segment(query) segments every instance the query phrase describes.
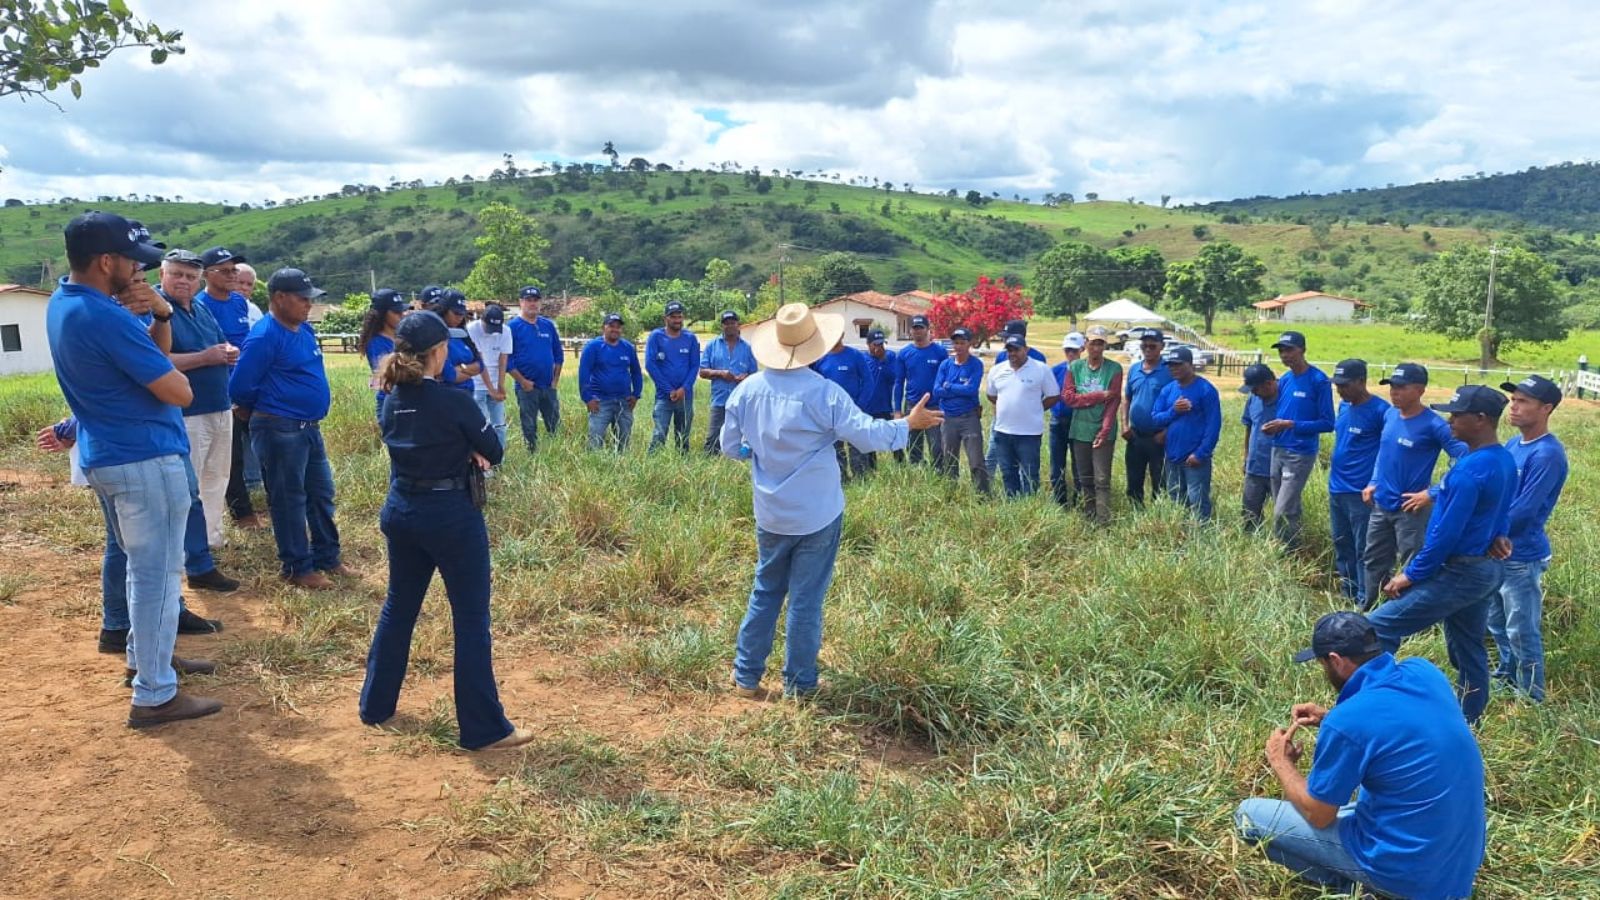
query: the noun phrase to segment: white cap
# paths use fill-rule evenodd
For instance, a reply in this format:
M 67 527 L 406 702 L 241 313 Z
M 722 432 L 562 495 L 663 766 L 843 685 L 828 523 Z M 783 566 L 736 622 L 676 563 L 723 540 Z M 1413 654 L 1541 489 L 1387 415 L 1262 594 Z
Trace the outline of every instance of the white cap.
M 1063 349 L 1071 349 L 1082 350 L 1085 346 L 1085 339 L 1082 333 L 1074 331 L 1066 335 L 1062 345 Z

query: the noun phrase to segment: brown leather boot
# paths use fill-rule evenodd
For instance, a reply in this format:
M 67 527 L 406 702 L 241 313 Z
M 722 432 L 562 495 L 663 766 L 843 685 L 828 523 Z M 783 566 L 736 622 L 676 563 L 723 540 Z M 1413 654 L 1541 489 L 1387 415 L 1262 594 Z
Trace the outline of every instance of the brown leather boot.
M 180 691 L 166 703 L 152 707 L 132 706 L 127 721 L 128 727 L 138 729 L 152 727 L 172 722 L 209 716 L 220 711 L 223 705 L 220 700 L 187 694 Z
M 181 658 L 175 656 L 171 659 L 173 667 L 179 675 L 209 675 L 214 673 L 217 665 L 212 661 Z M 127 668 L 125 672 L 124 687 L 131 687 L 133 680 L 137 674 L 137 669 Z
M 312 571 L 302 575 L 293 576 L 286 579 L 289 583 L 299 587 L 311 590 L 327 590 L 334 587 L 333 582 L 323 573 L 316 571 Z

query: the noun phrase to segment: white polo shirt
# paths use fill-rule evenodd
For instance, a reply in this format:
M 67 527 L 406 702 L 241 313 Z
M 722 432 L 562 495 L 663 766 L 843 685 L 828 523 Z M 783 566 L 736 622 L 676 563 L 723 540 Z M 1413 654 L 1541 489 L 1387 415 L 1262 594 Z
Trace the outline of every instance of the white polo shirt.
M 1059 395 L 1060 387 L 1048 366 L 1029 357 L 1020 368 L 1014 368 L 1008 359 L 1003 358 L 990 370 L 986 392 L 989 397 L 996 398 L 995 413 L 993 424 L 994 430 L 1010 435 L 1034 436 L 1043 434 L 1045 409 L 1042 402 L 1045 397 L 1053 398 Z
M 510 355 L 513 351 L 513 339 L 511 329 L 507 326 L 502 326 L 502 330 L 497 333 L 487 332 L 481 320 L 475 320 L 467 325 L 466 332 L 483 358 L 483 370 L 487 375 L 490 384 L 497 384 L 500 376 L 499 367 L 502 354 Z M 481 376 L 475 376 L 472 381 L 474 390 L 484 392 L 488 390 Z

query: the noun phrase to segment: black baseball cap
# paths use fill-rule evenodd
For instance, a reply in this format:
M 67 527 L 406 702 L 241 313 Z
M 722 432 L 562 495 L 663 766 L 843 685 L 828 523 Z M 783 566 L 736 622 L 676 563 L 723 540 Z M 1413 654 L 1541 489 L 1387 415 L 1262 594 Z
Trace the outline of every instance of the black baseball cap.
M 1193 364 L 1193 354 L 1189 347 L 1172 347 L 1165 351 L 1161 360 L 1163 364 L 1170 365 L 1176 363 L 1182 363 Z
M 418 293 L 418 298 L 425 307 L 431 307 L 440 301 L 444 289 L 436 285 L 427 285 Z
M 606 314 L 603 320 L 603 324 L 616 324 L 621 325 L 624 321 L 623 317 L 619 314 L 614 312 Z
M 326 294 L 325 290 L 315 287 L 306 273 L 296 268 L 283 268 L 274 272 L 268 281 L 268 294 L 284 292 L 297 294 L 307 299 L 313 300 Z
M 542 294 L 540 290 L 537 286 L 530 285 L 522 288 L 519 292 L 519 299 L 525 300 L 530 299 L 542 299 Z
M 1027 321 L 1020 319 L 1013 319 L 1006 322 L 1003 331 L 1007 334 L 1012 334 L 1026 336 L 1027 332 Z
M 370 308 L 384 312 L 404 312 L 409 305 L 407 298 L 397 290 L 385 288 L 377 290 L 371 294 Z
M 951 331 L 950 336 L 951 340 L 959 340 L 972 341 L 972 335 L 970 331 L 963 327 L 959 327 Z
M 884 332 L 880 330 L 875 329 L 870 331 L 867 336 L 867 340 L 868 344 L 881 344 L 886 342 L 886 337 Z
M 204 251 L 201 255 L 202 264 L 207 268 L 228 263 L 243 263 L 248 261 L 244 256 L 234 254 L 226 248 L 221 246 L 215 246 Z
M 1508 402 L 1506 395 L 1500 391 L 1485 385 L 1467 385 L 1457 388 L 1451 401 L 1441 404 L 1431 404 L 1430 408 L 1438 412 L 1451 414 L 1464 413 L 1476 413 L 1497 419 Z
M 1272 346 L 1272 349 L 1277 350 L 1285 346 L 1292 346 L 1303 350 L 1306 349 L 1306 339 L 1302 333 L 1295 331 L 1286 331 L 1281 334 L 1277 340 Z
M 1024 334 L 1012 333 L 1007 336 L 1004 343 L 1005 349 L 1019 349 L 1028 347 Z
M 736 311 L 729 309 L 730 310 L 725 310 L 720 314 L 719 321 L 721 322 L 725 322 L 729 320 L 739 321 L 740 317 Z
M 915 328 L 923 327 L 924 328 L 929 327 L 929 321 L 927 317 L 923 315 L 913 315 L 910 320 L 910 327 Z
M 396 329 L 396 341 L 404 344 L 409 351 L 417 353 L 424 352 L 449 339 L 449 329 L 440 317 L 432 311 L 421 310 L 404 317 Z
M 436 310 L 441 313 L 448 312 L 454 312 L 464 315 L 468 312 L 465 295 L 461 291 L 453 289 L 444 289 L 440 293 L 437 303 Z
M 673 301 L 666 304 L 664 311 L 664 315 L 683 315 L 686 311 L 685 307 L 681 302 Z
M 500 304 L 491 302 L 486 304 L 482 318 L 484 329 L 487 333 L 500 333 L 503 329 L 505 318 L 505 310 Z
M 1157 342 L 1164 342 L 1164 337 L 1163 332 L 1159 329 L 1153 328 L 1149 328 L 1143 330 L 1139 337 L 1139 341 L 1153 340 Z
M 153 241 L 148 231 L 139 223 L 111 213 L 92 211 L 79 215 L 70 221 L 64 231 L 65 244 L 69 256 L 86 257 L 104 254 L 116 254 L 133 260 L 146 268 L 158 265 L 162 260 L 162 246 Z
M 1413 385 L 1427 385 L 1429 381 L 1429 373 L 1424 365 L 1406 362 L 1398 364 L 1387 378 L 1380 380 L 1380 385 L 1396 385 L 1400 386 Z
M 171 249 L 163 257 L 163 263 L 168 262 L 180 265 L 204 269 L 204 264 L 200 256 L 186 249 Z
M 1517 383 L 1505 382 L 1501 384 L 1501 389 L 1509 393 L 1519 391 L 1541 403 L 1556 406 L 1562 401 L 1563 394 L 1559 386 L 1550 380 L 1538 375 L 1529 375 Z
M 1248 394 L 1253 392 L 1254 388 L 1264 383 L 1274 380 L 1274 373 L 1266 364 L 1256 363 L 1246 367 L 1243 373 L 1243 383 L 1239 389 L 1240 393 Z
M 1367 364 L 1364 360 L 1351 358 L 1344 360 L 1336 364 L 1331 381 L 1338 386 L 1366 380 L 1368 376 Z
M 1303 663 L 1335 653 L 1347 658 L 1367 656 L 1382 649 L 1374 627 L 1365 615 L 1351 611 L 1336 611 L 1322 616 L 1314 626 L 1311 646 L 1296 653 L 1292 660 L 1297 663 Z

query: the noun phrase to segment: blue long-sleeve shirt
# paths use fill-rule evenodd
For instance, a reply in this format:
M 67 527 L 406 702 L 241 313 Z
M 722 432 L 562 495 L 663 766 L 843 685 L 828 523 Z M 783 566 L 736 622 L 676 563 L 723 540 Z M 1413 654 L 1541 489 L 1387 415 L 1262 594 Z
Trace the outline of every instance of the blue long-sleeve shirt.
M 737 375 L 751 375 L 759 369 L 749 342 L 739 337 L 731 350 L 725 339 L 719 336 L 706 344 L 701 357 L 701 368 L 707 370 L 725 370 Z M 710 404 L 712 408 L 725 407 L 728 399 L 738 383 L 716 379 L 711 381 L 711 397 Z
M 1285 372 L 1278 380 L 1279 392 L 1275 418 L 1294 421 L 1294 426 L 1273 436 L 1274 447 L 1293 453 L 1316 454 L 1320 448 L 1320 434 L 1333 431 L 1335 427 L 1335 415 L 1332 381 L 1318 368 L 1312 366 L 1298 376 L 1292 371 Z
M 950 355 L 948 348 L 940 342 L 932 341 L 925 347 L 919 348 L 913 344 L 903 347 L 898 353 L 903 368 L 904 376 L 895 398 L 896 407 L 904 411 L 914 406 L 926 394 L 932 394 L 940 366 Z M 930 397 L 926 409 L 940 409 L 938 397 Z
M 1441 484 L 1422 548 L 1405 567 L 1404 572 L 1413 583 L 1419 583 L 1434 575 L 1450 556 L 1485 556 L 1494 538 L 1508 535 L 1510 507 L 1518 485 L 1517 466 L 1510 452 L 1500 444 L 1492 444 L 1466 453 L 1446 474 Z
M 687 330 L 681 331 L 677 337 L 670 337 L 663 326 L 651 332 L 647 339 L 645 347 L 645 367 L 651 378 L 657 394 L 664 395 L 680 388 L 685 389 L 686 395 L 692 396 L 700 365 L 700 346 L 697 337 Z
M 1164 387 L 1158 396 L 1152 415 L 1155 428 L 1166 430 L 1164 446 L 1165 457 L 1169 462 L 1178 463 L 1192 455 L 1202 460 L 1211 460 L 1220 436 L 1222 420 L 1220 398 L 1214 386 L 1204 378 L 1196 377 L 1186 386 L 1174 380 Z M 1173 408 L 1180 397 L 1185 397 L 1192 403 L 1189 411 L 1180 413 Z
M 459 329 L 452 329 L 448 344 L 446 362 L 440 376 L 446 386 L 469 392 L 474 391 L 474 384 L 478 379 L 477 375 L 470 376 L 459 381 L 455 380 L 457 373 L 457 366 L 467 365 L 477 362 L 481 365 L 481 360 L 470 340 L 465 336 L 465 332 Z M 462 336 L 457 336 L 456 331 L 461 331 Z
M 554 369 L 564 364 L 564 350 L 557 327 L 553 321 L 543 316 L 538 316 L 531 322 L 519 315 L 506 323 L 512 334 L 512 352 L 507 364 L 507 371 L 517 373 L 541 389 L 548 389 L 553 381 Z
M 842 387 L 863 412 L 867 409 L 872 386 L 871 359 L 867 354 L 847 345 L 837 352 L 829 352 L 812 364 L 811 368 L 826 378 Z
M 1467 445 L 1454 437 L 1445 419 L 1432 410 L 1424 408 L 1419 414 L 1408 418 L 1401 415 L 1398 409 L 1391 407 L 1385 414 L 1382 434 L 1369 485 L 1375 488 L 1373 500 L 1375 506 L 1392 512 L 1400 508 L 1403 494 L 1424 490 L 1430 485 L 1439 453 L 1442 449 L 1453 459 L 1459 459 L 1467 450 Z
M 630 342 L 620 339 L 614 344 L 608 343 L 604 337 L 595 337 L 586 344 L 580 356 L 578 377 L 580 398 L 585 403 L 591 400 L 618 400 L 630 397 L 637 398 L 642 395 L 643 375 L 636 350 Z
M 906 420 L 882 421 L 864 414 L 844 390 L 807 367 L 788 370 L 765 369 L 742 382 L 730 397 L 720 438 L 723 454 L 744 459 L 744 447 L 749 447 L 756 524 L 759 529 L 776 534 L 803 535 L 818 532 L 843 513 L 845 501 L 833 442 L 843 439 L 866 453 L 904 449 L 910 432 Z
M 1329 493 L 1359 493 L 1368 485 L 1378 452 L 1386 414 L 1392 407 L 1388 402 L 1376 396 L 1370 396 L 1360 405 L 1341 402 L 1336 420 L 1334 444 L 1328 482 Z
M 868 394 L 868 400 L 864 410 L 870 415 L 890 414 L 899 408 L 895 398 L 903 393 L 904 369 L 898 355 L 886 351 L 883 358 L 879 359 L 868 354 L 870 388 Z
M 1552 554 L 1545 526 L 1562 492 L 1568 473 L 1568 462 L 1564 447 L 1553 434 L 1547 433 L 1533 441 L 1525 443 L 1520 436 L 1508 440 L 1505 446 L 1515 462 L 1518 472 L 1518 484 L 1509 512 L 1508 536 L 1513 546 L 1510 561 L 1522 562 L 1544 560 Z
M 977 356 L 969 356 L 965 363 L 960 363 L 952 356 L 942 362 L 935 379 L 932 394 L 947 418 L 968 414 L 978 408 L 980 391 L 983 377 L 983 363 Z
M 1247 397 L 1245 408 L 1241 416 L 1241 423 L 1247 428 L 1248 452 L 1245 464 L 1245 473 L 1250 476 L 1271 477 L 1271 438 L 1260 429 L 1273 418 L 1274 409 L 1270 408 L 1258 397 L 1253 394 Z
M 1149 372 L 1144 371 L 1143 362 L 1139 361 L 1129 365 L 1125 371 L 1125 391 L 1128 404 L 1130 426 L 1136 430 L 1148 432 L 1158 430 L 1153 418 L 1156 400 L 1165 386 L 1173 381 L 1172 375 L 1166 366 L 1158 363 L 1155 369 Z
M 228 386 L 232 401 L 242 407 L 281 417 L 306 421 L 319 421 L 326 416 L 331 404 L 331 393 L 322 356 L 313 327 L 308 323 L 301 323 L 295 331 L 285 327 L 271 314 L 256 323 L 245 340 Z
M 1050 408 L 1050 415 L 1053 422 L 1070 422 L 1073 411 L 1063 400 L 1058 399 Z M 1064 384 L 1071 362 L 1064 360 L 1051 367 L 1051 371 L 1058 385 Z

